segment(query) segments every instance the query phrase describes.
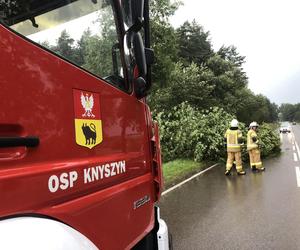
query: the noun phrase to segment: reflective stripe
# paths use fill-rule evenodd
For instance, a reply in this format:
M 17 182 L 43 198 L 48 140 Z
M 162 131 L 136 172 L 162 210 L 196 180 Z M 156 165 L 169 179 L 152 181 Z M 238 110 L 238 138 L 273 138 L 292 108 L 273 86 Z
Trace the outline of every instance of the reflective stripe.
M 227 130 L 224 136 L 226 138 L 227 146 L 227 152 L 231 152 L 234 153 L 239 152 L 241 151 L 241 147 L 239 143 L 238 142 L 238 138 L 242 137 L 242 133 L 237 129 L 238 130 L 233 130 L 227 129 Z
M 258 148 L 258 145 L 254 144 L 250 144 L 252 145 L 247 145 L 247 149 L 248 151 L 254 149 Z
M 239 147 L 237 148 L 227 148 L 227 152 L 236 153 L 241 151 L 241 148 Z
M 242 166 L 236 166 L 236 170 L 239 172 L 241 172 L 243 170 Z
M 262 162 L 258 162 L 254 163 L 251 163 L 251 166 L 258 166 L 262 165 Z
M 240 138 L 242 137 L 242 133 L 237 129 L 238 130 L 233 130 L 227 129 L 227 130 L 224 137 L 226 138 L 227 146 L 227 152 L 239 152 L 241 148 L 240 144 L 238 142 L 238 138 Z

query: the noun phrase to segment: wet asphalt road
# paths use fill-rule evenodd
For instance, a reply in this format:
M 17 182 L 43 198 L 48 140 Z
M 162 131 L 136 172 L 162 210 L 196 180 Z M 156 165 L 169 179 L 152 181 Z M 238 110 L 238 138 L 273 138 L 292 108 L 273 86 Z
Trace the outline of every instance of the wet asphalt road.
M 300 189 L 297 185 L 296 166 L 300 166 L 299 158 L 294 141 L 300 145 L 300 126 L 292 126 L 294 133 L 282 135 L 282 154 L 278 157 L 263 161 L 266 171 L 262 173 L 253 173 L 246 167 L 247 175 L 238 177 L 235 173 L 227 178 L 224 174 L 225 166 L 218 166 L 164 196 L 160 204 L 162 217 L 167 223 L 173 238 L 173 246 L 175 250 L 183 249 L 187 250 L 202 249 L 300 249 Z M 298 159 L 294 159 L 296 153 Z

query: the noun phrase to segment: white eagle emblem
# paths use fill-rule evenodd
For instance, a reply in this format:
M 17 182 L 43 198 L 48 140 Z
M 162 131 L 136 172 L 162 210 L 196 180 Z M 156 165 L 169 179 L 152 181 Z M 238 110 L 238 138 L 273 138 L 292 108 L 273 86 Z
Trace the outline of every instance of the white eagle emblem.
M 85 109 L 85 113 L 81 115 L 83 116 L 81 117 L 95 117 L 95 116 L 92 112 L 93 107 L 94 105 L 94 101 L 93 94 L 90 95 L 90 98 L 87 93 L 85 97 L 81 91 L 81 103 L 84 109 Z

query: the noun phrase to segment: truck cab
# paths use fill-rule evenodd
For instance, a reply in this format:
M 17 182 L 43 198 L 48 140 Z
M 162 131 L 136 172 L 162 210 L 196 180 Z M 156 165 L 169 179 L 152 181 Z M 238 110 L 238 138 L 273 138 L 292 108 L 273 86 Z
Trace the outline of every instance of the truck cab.
M 151 64 L 153 60 L 153 52 L 150 48 L 149 17 L 149 4 L 147 0 L 54 0 L 32 1 L 15 0 L 0 2 L 0 98 L 1 102 L 0 123 L 0 232 L 1 236 L 0 249 L 164 249 L 168 249 L 168 234 L 166 224 L 159 217 L 159 210 L 155 205 L 159 200 L 162 188 L 162 174 L 158 126 L 152 120 L 150 111 L 145 98 L 151 86 Z

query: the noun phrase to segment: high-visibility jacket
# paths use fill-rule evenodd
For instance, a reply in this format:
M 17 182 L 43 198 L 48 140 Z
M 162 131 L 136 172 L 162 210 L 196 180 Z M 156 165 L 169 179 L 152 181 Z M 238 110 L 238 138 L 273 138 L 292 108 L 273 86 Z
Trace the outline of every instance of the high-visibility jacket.
M 248 151 L 254 149 L 258 148 L 258 142 L 257 133 L 252 129 L 250 129 L 247 134 L 247 149 Z
M 224 138 L 226 139 L 227 145 L 227 152 L 240 152 L 241 150 L 241 146 L 239 142 L 242 138 L 242 134 L 240 130 L 236 129 L 236 130 L 231 129 L 227 129 L 226 134 L 225 132 Z

